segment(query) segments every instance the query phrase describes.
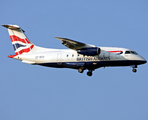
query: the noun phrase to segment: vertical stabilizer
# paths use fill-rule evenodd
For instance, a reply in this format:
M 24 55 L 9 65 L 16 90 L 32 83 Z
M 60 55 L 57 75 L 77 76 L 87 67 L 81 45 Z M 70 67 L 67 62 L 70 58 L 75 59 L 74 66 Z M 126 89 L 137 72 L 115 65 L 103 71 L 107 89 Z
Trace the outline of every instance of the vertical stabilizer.
M 29 41 L 24 32 L 25 32 L 25 31 L 21 29 L 18 25 L 1 25 L 4 27 L 8 28 L 8 30 L 12 44 L 14 48 L 15 54 L 15 55 L 19 55 L 23 53 L 27 53 L 31 51 L 33 49 L 34 45 L 34 44 Z

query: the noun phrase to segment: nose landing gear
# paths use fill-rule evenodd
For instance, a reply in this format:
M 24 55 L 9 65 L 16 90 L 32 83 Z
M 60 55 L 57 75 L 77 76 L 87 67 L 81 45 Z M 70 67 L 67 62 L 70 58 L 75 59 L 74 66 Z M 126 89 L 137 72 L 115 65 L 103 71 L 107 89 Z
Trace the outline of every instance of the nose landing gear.
M 135 74 L 137 71 L 137 69 L 133 68 L 132 72 L 133 71 Z
M 137 69 L 134 69 L 137 68 L 137 65 L 133 65 L 130 67 L 134 68 L 131 70 L 135 73 L 137 72 Z

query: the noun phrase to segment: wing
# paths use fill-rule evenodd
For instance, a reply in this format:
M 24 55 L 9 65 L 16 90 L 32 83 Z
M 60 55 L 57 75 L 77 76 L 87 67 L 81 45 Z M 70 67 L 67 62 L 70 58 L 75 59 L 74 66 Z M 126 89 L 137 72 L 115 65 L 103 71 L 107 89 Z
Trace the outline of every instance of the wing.
M 70 39 L 58 37 L 54 37 L 57 39 L 63 42 L 62 43 L 62 44 L 69 48 L 74 50 L 78 50 L 84 48 L 92 48 L 96 47 L 96 46 L 83 43 L 75 41 Z
M 65 38 L 58 37 L 54 37 L 57 39 L 63 42 L 62 43 L 62 44 L 69 48 L 74 50 L 78 52 L 77 53 L 84 55 L 95 56 L 95 55 L 99 55 L 101 51 L 101 49 L 93 45 L 91 45 L 79 42 Z

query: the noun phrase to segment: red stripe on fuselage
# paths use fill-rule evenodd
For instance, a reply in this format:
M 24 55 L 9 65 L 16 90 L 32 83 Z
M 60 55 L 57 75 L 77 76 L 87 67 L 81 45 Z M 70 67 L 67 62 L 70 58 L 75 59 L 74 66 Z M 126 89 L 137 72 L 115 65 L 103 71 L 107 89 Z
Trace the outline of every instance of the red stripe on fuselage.
M 124 51 L 107 51 L 113 53 L 121 52 L 122 53 Z

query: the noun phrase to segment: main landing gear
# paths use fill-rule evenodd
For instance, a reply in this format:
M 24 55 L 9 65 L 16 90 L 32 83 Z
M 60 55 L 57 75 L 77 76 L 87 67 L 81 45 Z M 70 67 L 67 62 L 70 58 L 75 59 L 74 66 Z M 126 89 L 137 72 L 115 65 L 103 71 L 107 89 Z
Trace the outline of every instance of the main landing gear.
M 92 76 L 92 70 L 89 70 L 87 73 L 88 76 Z
M 84 67 L 80 67 L 78 70 L 79 73 L 83 73 L 85 69 Z M 92 70 L 89 70 L 87 73 L 88 76 L 92 76 Z
M 83 73 L 84 71 L 84 67 L 80 67 L 78 70 L 79 73 Z

